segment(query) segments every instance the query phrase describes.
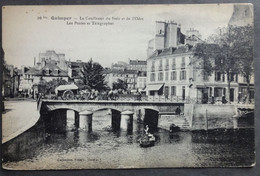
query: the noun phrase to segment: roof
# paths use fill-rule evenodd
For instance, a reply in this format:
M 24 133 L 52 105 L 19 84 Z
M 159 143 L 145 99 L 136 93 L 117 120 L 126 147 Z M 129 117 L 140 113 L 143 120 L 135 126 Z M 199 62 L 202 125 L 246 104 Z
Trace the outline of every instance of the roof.
M 131 65 L 146 65 L 147 63 L 147 61 L 143 60 L 130 60 L 129 63 Z
M 55 74 L 55 70 L 58 70 L 58 76 L 68 76 L 68 73 L 65 71 L 61 69 L 57 66 L 54 64 L 50 62 L 47 62 L 45 66 L 43 68 L 39 69 L 35 68 L 37 67 L 32 67 L 26 72 L 24 73 L 27 74 L 38 76 L 48 75 L 49 76 L 57 76 L 57 74 Z M 49 74 L 45 74 L 45 72 L 48 68 L 49 70 Z
M 156 50 L 149 59 L 151 58 L 155 58 L 159 56 L 163 56 L 170 55 L 178 54 L 187 53 L 193 51 L 193 46 L 189 45 L 183 45 L 185 46 L 180 46 L 176 48 L 172 47 L 163 49 L 164 50 Z
M 82 68 L 73 68 L 72 71 L 72 77 L 75 78 L 80 78 L 81 77 L 83 73 L 82 72 Z
M 27 74 L 32 75 L 39 76 L 37 75 L 42 75 L 42 71 L 41 73 L 39 69 L 38 71 L 35 67 L 30 67 L 32 68 L 28 68 L 30 69 L 24 73 Z
M 136 74 L 139 72 L 135 70 L 124 70 L 110 69 L 105 69 L 104 72 L 104 74 L 111 74 L 109 73 L 114 74 Z
M 70 65 L 72 69 L 77 68 L 82 68 L 84 63 L 87 63 L 85 62 L 69 62 Z
M 78 86 L 74 84 L 69 84 L 71 85 L 61 85 L 56 88 L 55 87 L 55 92 L 67 90 L 77 90 L 78 88 Z

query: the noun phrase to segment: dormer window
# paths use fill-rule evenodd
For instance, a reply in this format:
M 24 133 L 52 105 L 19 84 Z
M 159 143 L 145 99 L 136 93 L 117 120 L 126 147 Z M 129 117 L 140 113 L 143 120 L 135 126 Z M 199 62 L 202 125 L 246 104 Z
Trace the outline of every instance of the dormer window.
M 57 75 L 58 75 L 59 71 L 57 68 L 54 70 L 54 74 Z
M 45 72 L 48 76 L 50 73 L 50 72 L 49 68 L 47 68 L 46 67 Z

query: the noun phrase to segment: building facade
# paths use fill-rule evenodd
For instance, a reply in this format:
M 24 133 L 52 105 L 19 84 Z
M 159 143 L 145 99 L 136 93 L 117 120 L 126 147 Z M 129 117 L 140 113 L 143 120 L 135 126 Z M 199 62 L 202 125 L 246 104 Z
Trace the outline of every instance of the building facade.
M 147 85 L 147 72 L 145 71 L 141 72 L 139 72 L 137 76 L 137 80 L 136 78 L 137 82 L 136 86 L 138 87 L 136 87 L 138 91 L 144 91 Z
M 38 69 L 40 69 L 45 66 L 45 62 L 51 63 L 57 66 L 61 69 L 63 70 L 67 70 L 68 68 L 68 66 L 65 59 L 65 54 L 61 53 L 57 53 L 53 50 L 47 50 L 47 51 L 43 53 L 39 53 L 39 54 L 38 58 L 34 58 L 34 67 Z
M 175 22 L 173 21 L 167 21 L 169 22 L 163 21 L 156 21 L 155 28 L 155 34 L 154 39 L 151 39 L 148 43 L 147 54 L 148 58 L 152 55 L 155 50 L 173 47 L 176 47 L 182 44 L 184 44 L 185 40 L 185 36 L 181 31 L 181 26 Z
M 188 100 L 193 102 L 204 103 L 208 103 L 212 101 L 212 99 L 217 102 L 221 102 L 223 97 L 226 98 L 228 84 L 226 75 L 222 73 L 215 72 L 211 75 L 206 74 L 200 63 L 201 61 L 195 57 L 193 51 L 194 47 L 190 45 L 185 45 L 183 46 L 179 46 L 176 48 L 166 48 L 162 50 L 156 50 L 152 56 L 147 60 L 147 94 L 150 96 L 158 96 L 166 99 L 177 100 Z M 238 75 L 234 74 L 232 77 L 230 93 L 230 102 L 237 102 L 239 93 L 238 86 Z
M 2 51 L 2 56 L 1 56 L 3 60 L 2 83 L 2 96 L 7 97 L 14 97 L 18 95 L 19 88 L 20 82 L 20 74 L 21 76 L 20 70 L 14 67 L 14 65 L 9 65 L 5 63 L 5 55 L 3 49 Z
M 54 79 L 63 79 L 67 81 L 69 81 L 69 79 L 67 71 L 60 69 L 57 65 L 45 60 L 44 64 L 42 68 L 38 69 L 38 67 L 23 67 L 22 70 L 22 76 L 20 80 L 21 83 L 19 87 L 20 91 L 26 94 L 36 95 L 38 92 L 37 84 L 38 85 L 43 80 L 46 82 L 48 82 Z
M 132 89 L 136 89 L 137 87 L 137 78 L 138 72 L 134 70 L 124 70 L 126 71 L 118 70 L 114 70 L 108 69 L 110 70 L 106 70 L 105 75 L 105 81 L 106 81 L 108 86 L 112 89 L 113 88 L 113 84 L 115 81 L 116 83 L 118 79 L 122 80 L 127 83 L 127 89 L 131 90 Z
M 129 65 L 128 63 L 126 69 L 129 70 L 134 70 L 138 71 L 143 72 L 147 70 L 147 64 L 146 60 L 137 60 L 139 59 L 133 60 L 129 59 Z

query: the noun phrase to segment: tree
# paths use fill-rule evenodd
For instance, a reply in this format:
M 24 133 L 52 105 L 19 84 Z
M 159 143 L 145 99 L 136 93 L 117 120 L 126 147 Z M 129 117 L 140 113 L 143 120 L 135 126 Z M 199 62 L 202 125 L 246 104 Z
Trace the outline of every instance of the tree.
M 248 26 L 244 26 L 237 29 L 237 35 L 243 36 L 244 37 L 240 37 L 240 42 L 236 43 L 235 45 L 237 56 L 236 56 L 238 59 L 240 63 L 239 66 L 240 74 L 246 79 L 247 85 L 247 96 L 246 101 L 248 104 L 250 97 L 250 82 L 252 78 L 252 76 L 254 72 L 254 65 L 253 46 L 253 26 L 249 25 Z
M 50 81 L 45 83 L 46 85 L 46 89 L 47 93 L 55 93 L 55 88 L 56 88 L 61 85 L 67 85 L 68 83 L 67 81 L 61 78 L 56 78 L 58 79 L 53 79 Z
M 211 43 L 198 44 L 194 50 L 194 54 L 197 58 L 202 59 L 203 66 L 206 72 L 210 75 L 214 72 L 224 73 L 227 77 L 228 88 L 226 94 L 227 101 L 230 102 L 230 85 L 234 74 L 240 73 L 243 67 L 245 67 L 244 62 L 249 62 L 248 57 L 251 57 L 249 53 L 253 54 L 246 44 L 246 42 L 250 42 L 248 40 L 250 32 L 246 30 L 247 29 L 243 27 L 230 26 L 220 29 L 218 34 L 213 34 L 215 35 L 210 36 L 209 41 Z M 244 52 L 245 50 L 247 51 L 243 54 L 240 52 Z M 252 71 L 251 72 L 252 75 Z
M 81 78 L 81 79 L 84 84 L 85 85 L 91 89 L 95 89 L 96 90 L 101 91 L 106 89 L 105 77 L 103 73 L 103 67 L 98 63 L 92 61 L 92 59 L 90 59 L 90 61 L 86 63 L 84 63 L 83 68 L 83 75 Z
M 124 81 L 120 79 L 118 79 L 116 83 L 115 81 L 112 86 L 113 86 L 113 89 L 121 89 L 126 90 L 127 88 L 127 83 Z

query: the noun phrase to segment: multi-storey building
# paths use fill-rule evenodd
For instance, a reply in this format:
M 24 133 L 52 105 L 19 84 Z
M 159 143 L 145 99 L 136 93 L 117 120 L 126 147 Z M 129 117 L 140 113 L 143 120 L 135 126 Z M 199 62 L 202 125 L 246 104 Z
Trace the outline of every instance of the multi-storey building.
M 131 90 L 132 89 L 136 89 L 137 83 L 137 76 L 138 72 L 134 70 L 124 70 L 126 71 L 118 70 L 113 70 L 110 69 L 106 70 L 104 74 L 105 74 L 105 81 L 106 81 L 108 86 L 111 88 L 113 87 L 113 84 L 115 81 L 116 83 L 119 78 L 127 83 L 127 88 Z
M 49 62 L 50 64 L 50 62 L 55 65 L 59 67 L 59 68 L 63 70 L 67 70 L 68 66 L 65 59 L 65 54 L 62 53 L 58 54 L 53 50 L 48 50 L 44 53 L 39 53 L 39 57 L 37 58 L 38 59 L 34 58 L 34 67 L 37 67 L 35 68 L 40 69 L 45 66 L 45 62 Z
M 185 35 L 181 33 L 181 28 L 180 24 L 175 23 L 177 22 L 171 21 L 166 22 L 164 21 L 156 21 L 155 28 L 155 35 L 154 39 L 150 40 L 148 44 L 147 55 L 149 57 L 152 55 L 155 50 L 167 48 L 172 47 L 176 47 L 181 44 L 184 44 L 185 40 Z
M 28 94 L 34 94 L 34 95 L 38 93 L 38 89 L 37 85 L 39 84 L 41 80 L 43 80 L 47 82 L 52 80 L 54 79 L 61 78 L 67 81 L 69 80 L 68 73 L 67 71 L 63 70 L 56 65 L 56 64 L 51 61 L 53 60 L 45 60 L 41 67 L 22 67 L 22 76 L 20 81 L 21 83 L 19 89 Z
M 147 72 L 143 71 L 144 72 L 138 72 L 137 79 L 136 77 L 137 82 L 136 87 L 137 85 L 136 89 L 137 87 L 138 91 L 142 91 L 146 88 L 147 82 Z
M 147 65 L 146 60 L 141 60 L 135 59 L 137 60 L 128 59 L 128 63 L 120 61 L 116 63 L 114 63 L 111 65 L 111 69 L 114 70 L 122 70 L 120 71 L 128 70 L 145 71 L 146 71 L 146 69 Z
M 152 56 L 147 60 L 147 90 L 149 96 L 162 96 L 167 99 L 181 99 L 183 100 L 188 99 L 196 102 L 207 103 L 213 96 L 215 101 L 221 101 L 223 96 L 226 96 L 228 84 L 226 75 L 222 73 L 215 72 L 211 75 L 207 75 L 207 74 L 202 67 L 201 60 L 195 57 L 194 58 L 193 48 L 197 45 L 193 46 L 189 45 L 185 45 L 183 46 L 179 46 L 176 48 L 171 47 L 160 50 L 156 50 Z M 238 75 L 233 73 L 232 77 L 230 93 L 230 101 L 232 102 L 237 101 L 238 95 Z
M 113 63 L 111 66 L 112 71 L 113 70 L 122 70 L 122 71 L 126 69 L 127 67 L 127 63 L 120 61 L 116 63 Z
M 146 71 L 147 67 L 147 62 L 144 60 L 137 60 L 139 59 L 133 60 L 129 59 L 129 64 L 127 64 L 127 68 L 125 69 L 130 70 L 131 70 L 142 71 L 140 72 Z
M 16 68 L 12 65 L 9 65 L 5 63 L 5 59 L 4 57 L 5 55 L 3 49 L 2 51 L 3 68 L 2 82 L 2 96 L 7 97 L 12 97 L 17 96 L 19 90 L 20 78 L 20 74 L 21 76 L 20 70 Z

